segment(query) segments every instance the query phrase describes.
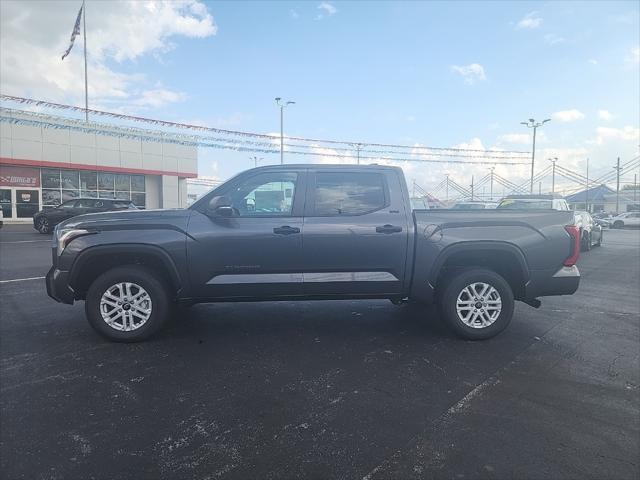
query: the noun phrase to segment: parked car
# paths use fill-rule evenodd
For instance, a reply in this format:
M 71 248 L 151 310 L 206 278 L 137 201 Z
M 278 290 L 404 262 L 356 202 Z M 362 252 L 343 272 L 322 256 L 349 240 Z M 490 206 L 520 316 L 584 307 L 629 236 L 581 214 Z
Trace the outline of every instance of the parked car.
M 557 195 L 509 195 L 500 201 L 499 205 L 496 207 L 499 209 L 545 209 L 565 211 L 569 211 L 570 209 L 565 199 Z
M 411 208 L 415 210 L 428 210 L 431 208 L 427 199 L 428 198 L 422 197 L 412 197 L 410 200 Z
M 262 166 L 242 173 L 203 196 L 187 209 L 112 212 L 80 216 L 58 224 L 53 243 L 53 265 L 46 277 L 47 294 L 59 302 L 71 304 L 84 299 L 86 316 L 94 329 L 113 341 L 142 341 L 158 330 L 169 316 L 173 301 L 186 305 L 204 302 L 235 301 L 386 298 L 397 304 L 410 300 L 424 304 L 439 303 L 443 318 L 462 338 L 485 339 L 500 333 L 512 320 L 515 299 L 539 308 L 541 296 L 573 294 L 581 281 L 576 264 L 580 251 L 579 229 L 572 224 L 573 212 L 538 212 L 494 210 L 412 210 L 408 190 L 401 168 L 384 166 L 320 165 Z
M 452 209 L 473 210 L 494 209 L 498 206 L 497 202 L 470 201 L 465 201 L 463 202 L 458 202 L 453 205 Z
M 588 212 L 584 211 L 574 211 L 574 224 L 580 229 L 581 247 L 581 251 L 586 251 L 591 250 L 592 246 L 602 246 L 603 232 L 602 226 L 596 223 Z
M 611 226 L 611 218 L 614 216 L 609 213 L 602 212 L 598 212 L 591 215 L 593 219 L 593 221 L 599 225 L 603 228 L 610 228 Z
M 0 207 L 0 228 L 2 228 L 4 222 L 4 218 L 2 209 Z
M 626 212 L 611 218 L 610 221 L 612 228 L 622 228 L 628 226 L 633 226 L 637 227 L 640 226 L 640 212 Z
M 43 234 L 51 233 L 56 225 L 63 221 L 76 216 L 89 213 L 95 213 L 131 209 L 138 209 L 130 200 L 86 198 L 80 198 L 67 201 L 53 208 L 49 208 L 38 211 L 33 217 L 33 225 L 36 230 Z

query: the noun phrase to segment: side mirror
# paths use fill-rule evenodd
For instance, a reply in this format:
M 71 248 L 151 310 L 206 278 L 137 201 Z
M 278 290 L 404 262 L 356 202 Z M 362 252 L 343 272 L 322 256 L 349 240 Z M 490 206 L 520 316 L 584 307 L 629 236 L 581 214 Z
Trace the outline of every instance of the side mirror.
M 233 216 L 234 211 L 229 198 L 225 196 L 214 196 L 209 202 L 207 210 L 211 215 L 221 217 L 229 217 Z

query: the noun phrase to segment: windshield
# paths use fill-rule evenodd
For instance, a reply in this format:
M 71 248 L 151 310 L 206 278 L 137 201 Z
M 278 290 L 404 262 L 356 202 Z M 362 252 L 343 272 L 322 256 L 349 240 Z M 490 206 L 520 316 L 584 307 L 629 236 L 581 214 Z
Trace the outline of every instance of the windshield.
M 497 209 L 552 209 L 552 200 L 536 199 L 505 199 L 498 205 Z

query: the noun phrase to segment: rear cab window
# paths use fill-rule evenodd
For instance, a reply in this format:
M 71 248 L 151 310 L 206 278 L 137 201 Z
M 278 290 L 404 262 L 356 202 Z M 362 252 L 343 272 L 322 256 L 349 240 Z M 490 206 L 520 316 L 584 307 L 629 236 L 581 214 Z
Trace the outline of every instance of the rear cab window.
M 311 216 L 338 216 L 361 215 L 379 210 L 389 205 L 389 196 L 385 177 L 382 173 L 374 172 L 327 172 L 317 171 L 315 175 L 315 182 L 313 186 Z

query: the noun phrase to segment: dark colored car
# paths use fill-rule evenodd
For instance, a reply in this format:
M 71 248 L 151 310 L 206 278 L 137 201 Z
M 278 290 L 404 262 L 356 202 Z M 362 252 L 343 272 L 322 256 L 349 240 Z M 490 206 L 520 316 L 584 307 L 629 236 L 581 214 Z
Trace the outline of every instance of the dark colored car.
M 124 211 L 80 216 L 59 224 L 55 233 L 51 268 L 45 280 L 49 296 L 68 305 L 84 299 L 86 316 L 94 330 L 114 341 L 138 341 L 151 336 L 168 319 L 174 302 L 186 305 L 205 302 L 238 301 L 384 298 L 398 304 L 410 300 L 420 304 L 438 303 L 444 320 L 462 337 L 472 339 L 490 338 L 503 330 L 512 319 L 516 299 L 538 308 L 540 296 L 573 294 L 581 281 L 576 264 L 580 251 L 579 231 L 573 224 L 573 212 L 548 210 L 413 210 L 402 169 L 384 166 L 315 165 L 285 165 L 256 168 L 242 173 L 218 187 L 184 210 Z
M 580 229 L 581 247 L 581 251 L 586 251 L 591 250 L 592 246 L 601 246 L 603 238 L 603 229 L 601 225 L 596 222 L 588 212 L 584 211 L 574 211 L 575 225 Z
M 67 201 L 55 207 L 41 210 L 33 215 L 33 225 L 36 230 L 43 234 L 51 233 L 56 225 L 63 221 L 76 216 L 89 213 L 96 213 L 132 209 L 138 209 L 130 200 L 86 198 L 79 198 Z

